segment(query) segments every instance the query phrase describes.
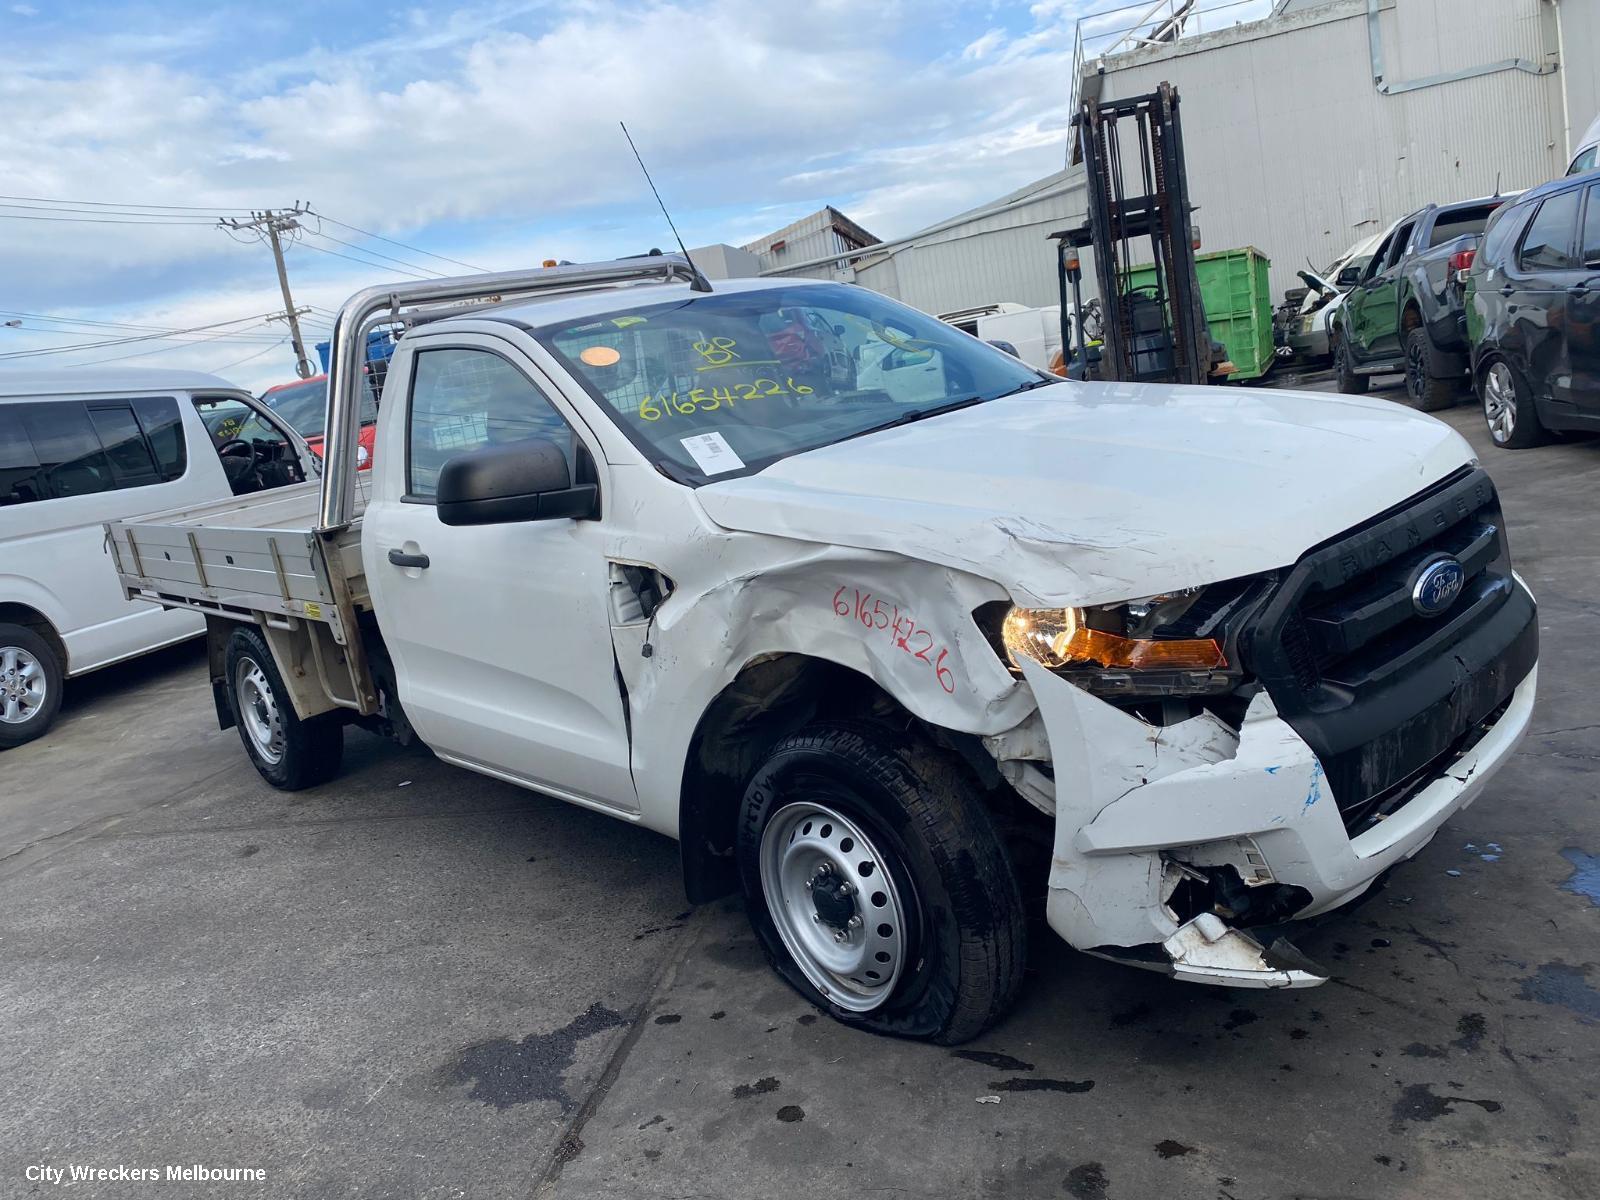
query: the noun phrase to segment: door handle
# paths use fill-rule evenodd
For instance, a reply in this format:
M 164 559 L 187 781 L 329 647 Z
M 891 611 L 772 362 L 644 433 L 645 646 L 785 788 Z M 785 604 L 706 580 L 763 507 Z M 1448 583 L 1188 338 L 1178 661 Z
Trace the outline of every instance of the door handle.
M 1580 296 L 1588 293 L 1589 287 L 1587 281 L 1569 286 L 1566 290 L 1569 295 L 1575 295 Z
M 427 568 L 430 564 L 429 556 L 425 554 L 409 554 L 397 549 L 389 549 L 387 558 L 391 565 L 406 568 Z
M 1509 297 L 1513 292 L 1515 290 L 1511 284 L 1505 284 L 1499 290 L 1501 295 Z

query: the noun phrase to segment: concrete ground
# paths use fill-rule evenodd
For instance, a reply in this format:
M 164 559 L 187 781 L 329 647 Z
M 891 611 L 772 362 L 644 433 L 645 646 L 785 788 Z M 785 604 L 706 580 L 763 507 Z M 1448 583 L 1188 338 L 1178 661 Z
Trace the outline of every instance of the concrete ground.
M 1596 823 L 1600 658 L 1600 440 L 1507 454 L 1489 447 L 1476 411 L 1468 404 L 1444 416 L 1478 445 L 1500 484 L 1519 566 L 1540 599 L 1544 653 L 1534 730 L 1514 763 L 1371 903 L 1302 937 L 1302 948 L 1338 973 L 1319 990 L 1272 994 L 1193 987 L 1077 955 L 1039 928 L 1017 1011 L 978 1043 L 954 1051 L 854 1034 L 817 1014 L 767 970 L 735 904 L 686 910 L 672 842 L 351 733 L 344 774 L 312 792 L 280 794 L 259 781 L 231 732 L 215 731 L 201 653 L 184 647 L 73 684 L 59 728 L 0 761 L 0 1196 L 50 1195 L 55 1185 L 25 1179 L 28 1165 L 258 1167 L 264 1183 L 161 1183 L 162 1195 L 281 1197 L 731 1197 L 816 1194 L 1121 1198 L 1592 1197 L 1600 1193 L 1600 827 Z M 73 1194 L 121 1197 L 158 1185 L 90 1181 Z

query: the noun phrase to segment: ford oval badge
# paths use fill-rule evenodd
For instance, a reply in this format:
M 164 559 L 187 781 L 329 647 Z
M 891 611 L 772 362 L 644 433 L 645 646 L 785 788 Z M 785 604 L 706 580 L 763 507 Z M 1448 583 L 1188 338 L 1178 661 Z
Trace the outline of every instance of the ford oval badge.
M 1455 558 L 1443 558 L 1427 564 L 1418 575 L 1412 589 L 1412 603 L 1416 612 L 1425 617 L 1434 617 L 1448 610 L 1463 590 L 1466 578 L 1464 566 Z

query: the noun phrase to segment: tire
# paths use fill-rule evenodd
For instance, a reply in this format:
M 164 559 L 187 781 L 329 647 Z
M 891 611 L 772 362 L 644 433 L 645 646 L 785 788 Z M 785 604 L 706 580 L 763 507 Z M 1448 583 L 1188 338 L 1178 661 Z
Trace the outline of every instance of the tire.
M 1454 406 L 1458 398 L 1458 381 L 1452 378 L 1440 378 L 1435 374 L 1433 345 L 1425 327 L 1418 325 L 1407 331 L 1405 342 L 1405 375 L 1407 395 L 1411 406 L 1425 412 L 1439 411 Z
M 1504 359 L 1496 358 L 1491 360 L 1479 375 L 1477 390 L 1491 439 L 1497 447 L 1509 449 L 1530 448 L 1544 443 L 1549 437 L 1540 420 L 1529 389 L 1520 376 Z
M 1342 332 L 1334 331 L 1330 334 L 1333 343 L 1332 350 L 1333 368 L 1338 392 L 1345 394 L 1365 394 L 1370 386 L 1370 377 L 1355 373 L 1351 350 Z
M 1026 930 L 1021 895 L 1009 857 L 961 760 L 931 744 L 864 723 L 815 725 L 778 742 L 754 772 L 742 802 L 737 843 L 739 873 L 752 925 L 771 964 L 801 995 L 843 1023 L 884 1034 L 958 1045 L 977 1036 L 1008 1011 L 1021 982 L 1026 956 Z
M 47 640 L 27 626 L 0 622 L 0 750 L 23 744 L 42 735 L 50 728 L 59 712 L 64 684 L 64 670 L 55 650 Z
M 243 745 L 258 773 L 275 788 L 292 791 L 311 787 L 331 779 L 339 769 L 343 745 L 343 717 L 337 711 L 302 720 L 296 714 L 266 640 L 254 626 L 235 629 L 229 640 L 225 656 L 228 701 Z

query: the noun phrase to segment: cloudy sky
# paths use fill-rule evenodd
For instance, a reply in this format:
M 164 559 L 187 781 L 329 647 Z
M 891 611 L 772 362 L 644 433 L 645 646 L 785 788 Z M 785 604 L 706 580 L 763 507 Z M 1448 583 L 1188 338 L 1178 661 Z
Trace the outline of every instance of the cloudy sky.
M 0 355 L 52 348 L 71 352 L 0 360 L 0 369 L 108 362 L 216 370 L 251 388 L 293 377 L 282 325 L 260 319 L 281 306 L 268 249 L 217 227 L 218 218 L 304 201 L 319 215 L 287 253 L 296 302 L 313 306 L 308 341 L 324 337 L 332 310 L 356 287 L 411 275 L 611 257 L 671 242 L 616 124 L 626 120 L 689 245 L 748 241 L 830 202 L 883 239 L 903 235 L 1061 167 L 1075 18 L 1118 0 L 674 0 L 439 0 L 425 8 L 285 0 L 265 6 L 0 0 Z M 1205 29 L 1264 14 L 1271 0 L 1245 0 L 1202 18 Z

